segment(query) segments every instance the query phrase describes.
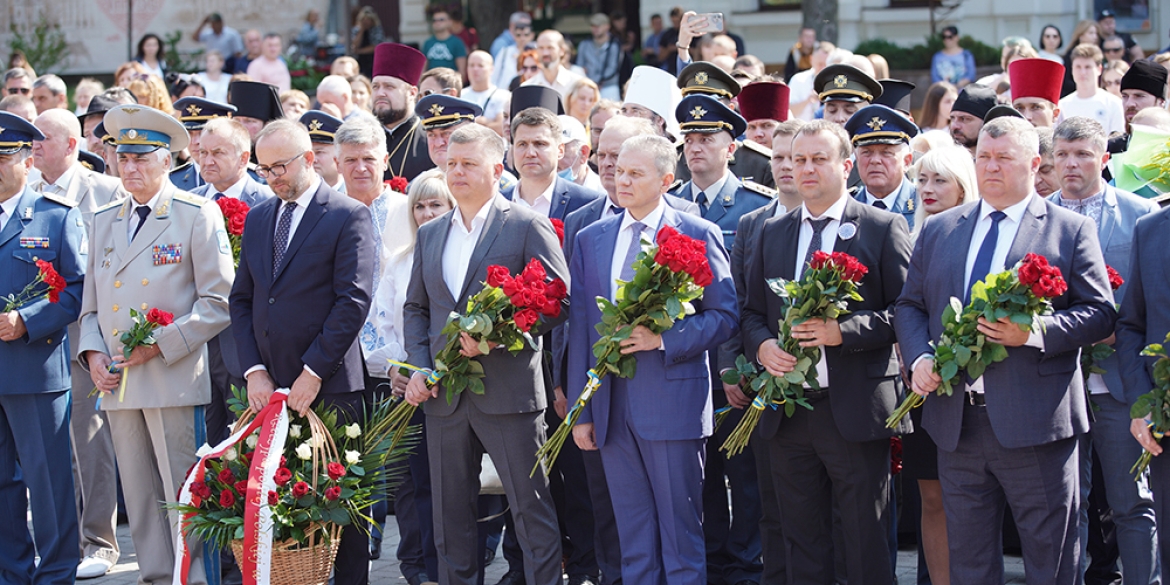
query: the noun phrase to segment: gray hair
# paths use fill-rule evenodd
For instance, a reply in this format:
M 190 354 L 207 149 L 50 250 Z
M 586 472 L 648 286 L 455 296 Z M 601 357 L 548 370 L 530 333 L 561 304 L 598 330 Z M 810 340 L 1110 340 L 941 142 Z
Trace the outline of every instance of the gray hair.
M 1027 154 L 1034 155 L 1039 155 L 1039 137 L 1032 124 L 1023 119 L 1012 116 L 1007 116 L 994 119 L 984 125 L 980 133 L 980 139 L 984 135 L 997 139 L 1006 136 L 1024 149 Z
M 13 68 L 6 71 L 4 75 L 4 82 L 6 85 L 8 81 L 14 79 L 32 79 L 32 75 L 26 70 L 22 68 Z
M 842 126 L 823 119 L 819 119 L 807 123 L 800 127 L 795 136 L 813 136 L 822 133 L 828 134 L 836 138 L 839 144 L 838 153 L 840 160 L 849 159 L 853 152 L 852 145 L 846 132 Z
M 63 80 L 58 76 L 51 74 L 47 74 L 39 77 L 33 82 L 33 88 L 47 88 L 54 97 L 59 96 L 66 93 L 67 89 Z
M 248 130 L 239 122 L 230 118 L 220 117 L 209 120 L 202 129 L 202 136 L 215 135 L 225 137 L 236 151 L 236 155 L 246 152 L 250 152 L 251 148 L 251 139 Z
M 1054 133 L 1052 128 L 1046 127 L 1041 128 L 1037 128 L 1037 132 L 1039 140 L 1039 153 L 1041 157 L 1051 157 L 1053 154 L 1053 139 Z
M 675 173 L 678 163 L 678 156 L 675 147 L 665 138 L 655 135 L 639 135 L 625 141 L 619 153 L 619 157 L 629 151 L 646 153 L 651 156 L 654 166 L 660 177 Z
M 372 147 L 377 155 L 381 156 L 386 154 L 386 135 L 385 131 L 378 121 L 370 114 L 360 112 L 352 116 L 339 127 L 334 136 L 334 142 L 339 153 L 341 145 L 356 145 Z
M 1103 126 L 1098 121 L 1082 116 L 1073 116 L 1062 121 L 1053 131 L 1053 141 L 1073 141 L 1088 140 L 1097 152 L 1104 153 L 1107 145 L 1107 136 Z
M 348 81 L 343 77 L 338 75 L 328 75 L 321 80 L 317 87 L 318 94 L 323 91 L 339 95 L 344 95 L 348 94 L 352 95 L 352 87 Z
M 449 144 L 477 144 L 493 163 L 502 162 L 506 151 L 506 144 L 503 138 L 493 130 L 479 124 L 462 124 L 449 136 Z
M 1165 109 L 1160 107 L 1152 106 L 1143 109 L 1136 113 L 1130 124 L 1144 125 L 1151 126 L 1163 131 L 1170 131 L 1170 113 Z
M 607 121 L 602 132 L 609 130 L 622 133 L 632 137 L 649 135 L 654 136 L 658 136 L 658 132 L 653 123 L 644 118 L 633 117 L 616 114 Z
M 312 151 L 312 143 L 306 127 L 297 121 L 288 119 L 277 119 L 265 125 L 256 137 L 256 144 L 269 137 L 275 135 L 280 137 L 292 143 L 300 150 L 304 152 Z

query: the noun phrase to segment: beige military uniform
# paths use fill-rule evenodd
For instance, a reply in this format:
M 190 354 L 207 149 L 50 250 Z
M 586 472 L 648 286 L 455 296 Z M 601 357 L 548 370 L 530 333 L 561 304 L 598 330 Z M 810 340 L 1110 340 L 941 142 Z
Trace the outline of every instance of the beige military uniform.
M 102 406 L 109 418 L 140 570 L 139 583 L 171 583 L 174 561 L 173 538 L 180 518 L 162 508 L 158 502 L 173 501 L 189 467 L 195 462 L 196 440 L 203 436 L 202 406 L 210 401 L 210 379 L 207 366 L 206 343 L 229 324 L 228 297 L 234 275 L 230 249 L 221 212 L 214 202 L 178 190 L 167 182 L 155 202 L 153 210 L 131 243 L 129 221 L 137 222 L 132 197 L 98 209 L 93 218 L 89 260 L 81 314 L 81 335 L 76 346 L 79 357 L 92 350 L 118 356 L 122 350 L 119 336 L 133 325 L 130 308 L 143 312 L 153 307 L 175 314 L 175 322 L 155 333 L 161 355 L 142 365 L 129 368 L 124 401 L 119 402 L 116 393 L 103 396 Z M 205 583 L 201 563 L 194 560 L 189 584 Z
M 117 487 L 114 450 L 106 414 L 95 409 L 96 397 L 88 396 L 93 384 L 89 375 L 74 358 L 71 363 L 72 401 L 70 422 L 74 464 L 73 468 L 80 532 L 80 554 L 82 558 L 93 555 L 116 563 L 119 557 L 119 547 L 116 539 Z M 72 168 L 73 176 L 64 192 L 56 195 L 76 206 L 81 212 L 87 234 L 91 231 L 93 215 L 97 209 L 126 196 L 118 179 L 94 172 L 75 162 Z M 68 326 L 69 341 L 75 345 L 80 336 L 79 322 Z M 48 190 L 43 180 L 31 186 L 37 191 L 44 192 Z

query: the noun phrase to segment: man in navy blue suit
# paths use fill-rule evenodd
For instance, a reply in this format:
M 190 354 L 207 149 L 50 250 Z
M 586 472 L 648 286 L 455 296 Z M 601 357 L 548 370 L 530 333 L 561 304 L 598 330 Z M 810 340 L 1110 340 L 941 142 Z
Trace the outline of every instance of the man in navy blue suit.
M 359 415 L 366 400 L 362 358 L 357 339 L 371 303 L 375 249 L 372 219 L 368 207 L 326 186 L 312 168 L 313 152 L 307 130 L 293 120 L 276 120 L 257 135 L 257 171 L 267 178 L 275 196 L 250 211 L 243 236 L 243 251 L 230 299 L 233 329 L 247 385 L 249 405 L 259 410 L 276 388 L 290 388 L 288 407 L 302 414 L 319 403 L 334 406 L 342 417 Z M 335 582 L 339 585 L 364 585 L 368 580 L 368 548 L 366 536 L 356 524 L 344 529 L 335 565 Z
M 501 192 L 505 197 L 551 218 L 563 220 L 570 213 L 603 195 L 599 192 L 593 191 L 557 176 L 557 163 L 563 155 L 562 132 L 560 121 L 555 113 L 545 108 L 533 107 L 518 112 L 511 120 L 511 155 L 520 180 L 513 188 Z
M 32 124 L 13 114 L 0 111 L 0 259 L 4 257 L 0 295 L 16 295 L 38 275 L 37 260 L 49 261 L 68 284 L 56 304 L 43 297 L 0 315 L 0 367 L 7 377 L 0 391 L 0 502 L 0 525 L 8 527 L 0 532 L 0 582 L 69 585 L 74 581 L 79 555 L 79 531 L 74 499 L 70 441 L 71 371 L 66 328 L 79 317 L 86 250 L 84 223 L 76 206 L 58 195 L 41 195 L 27 188 L 27 174 L 32 167 L 31 142 L 45 138 Z M 26 527 L 30 501 L 35 540 Z
M 675 323 L 671 329 L 657 336 L 641 325 L 621 346 L 624 354 L 636 354 L 638 366 L 634 379 L 607 377 L 573 430 L 575 443 L 583 450 L 600 449 L 621 541 L 623 580 L 628 583 L 701 585 L 707 582 L 702 521 L 702 498 L 705 440 L 712 432 L 713 421 L 707 350 L 729 339 L 737 330 L 735 291 L 720 231 L 714 224 L 668 207 L 663 198 L 673 180 L 678 157 L 671 143 L 658 136 L 638 136 L 624 143 L 616 170 L 617 196 L 626 212 L 597 221 L 577 234 L 570 270 L 572 293 L 585 300 L 570 305 L 568 387 L 570 403 L 579 396 L 594 360 L 591 348 L 599 335 L 593 326 L 602 319 L 594 297 L 615 298 L 619 281 L 632 279 L 631 265 L 643 239 L 653 240 L 660 226 L 671 226 L 688 236 L 705 241 L 714 281 L 695 305 L 696 312 Z

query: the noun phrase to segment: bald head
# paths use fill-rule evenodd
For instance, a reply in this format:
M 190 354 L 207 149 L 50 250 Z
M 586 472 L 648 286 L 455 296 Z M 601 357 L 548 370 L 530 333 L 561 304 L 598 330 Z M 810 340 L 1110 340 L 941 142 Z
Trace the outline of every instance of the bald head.
M 346 78 L 336 75 L 329 75 L 322 79 L 317 88 L 317 100 L 322 104 L 331 104 L 338 108 L 342 118 L 346 118 L 354 109 L 352 87 Z
M 50 109 L 40 114 L 33 124 L 44 132 L 46 127 L 50 127 L 68 133 L 69 136 L 80 139 L 81 135 L 81 127 L 77 117 L 71 111 L 60 109 Z
M 76 163 L 81 139 L 81 127 L 76 117 L 70 111 L 59 109 L 49 109 L 38 116 L 32 123 L 45 135 L 44 139 L 33 143 L 33 165 L 42 172 L 44 178 L 47 182 L 54 183 L 71 167 Z
M 1157 107 L 1149 107 L 1138 111 L 1134 116 L 1131 122 L 1132 125 L 1141 125 L 1153 127 L 1162 131 L 1170 131 L 1170 111 Z

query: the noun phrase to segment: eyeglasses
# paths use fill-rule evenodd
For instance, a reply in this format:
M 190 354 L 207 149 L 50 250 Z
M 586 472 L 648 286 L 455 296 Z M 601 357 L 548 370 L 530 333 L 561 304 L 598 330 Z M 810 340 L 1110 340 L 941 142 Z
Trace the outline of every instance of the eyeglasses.
M 27 95 L 31 93 L 31 88 L 7 88 L 7 94 L 12 95 L 22 94 Z
M 940 37 L 944 40 L 950 40 L 956 38 L 956 35 L 947 34 L 945 34 Z
M 283 162 L 268 166 L 261 165 L 254 168 L 258 175 L 263 178 L 274 177 L 281 177 L 286 173 L 287 169 L 286 167 L 294 161 L 308 153 L 307 152 L 303 152 Z
M 1106 47 L 1102 50 L 1107 53 L 1120 52 L 1124 51 L 1124 47 Z
M 531 72 L 539 72 L 540 68 L 539 66 L 525 66 L 521 68 L 522 71 Z

